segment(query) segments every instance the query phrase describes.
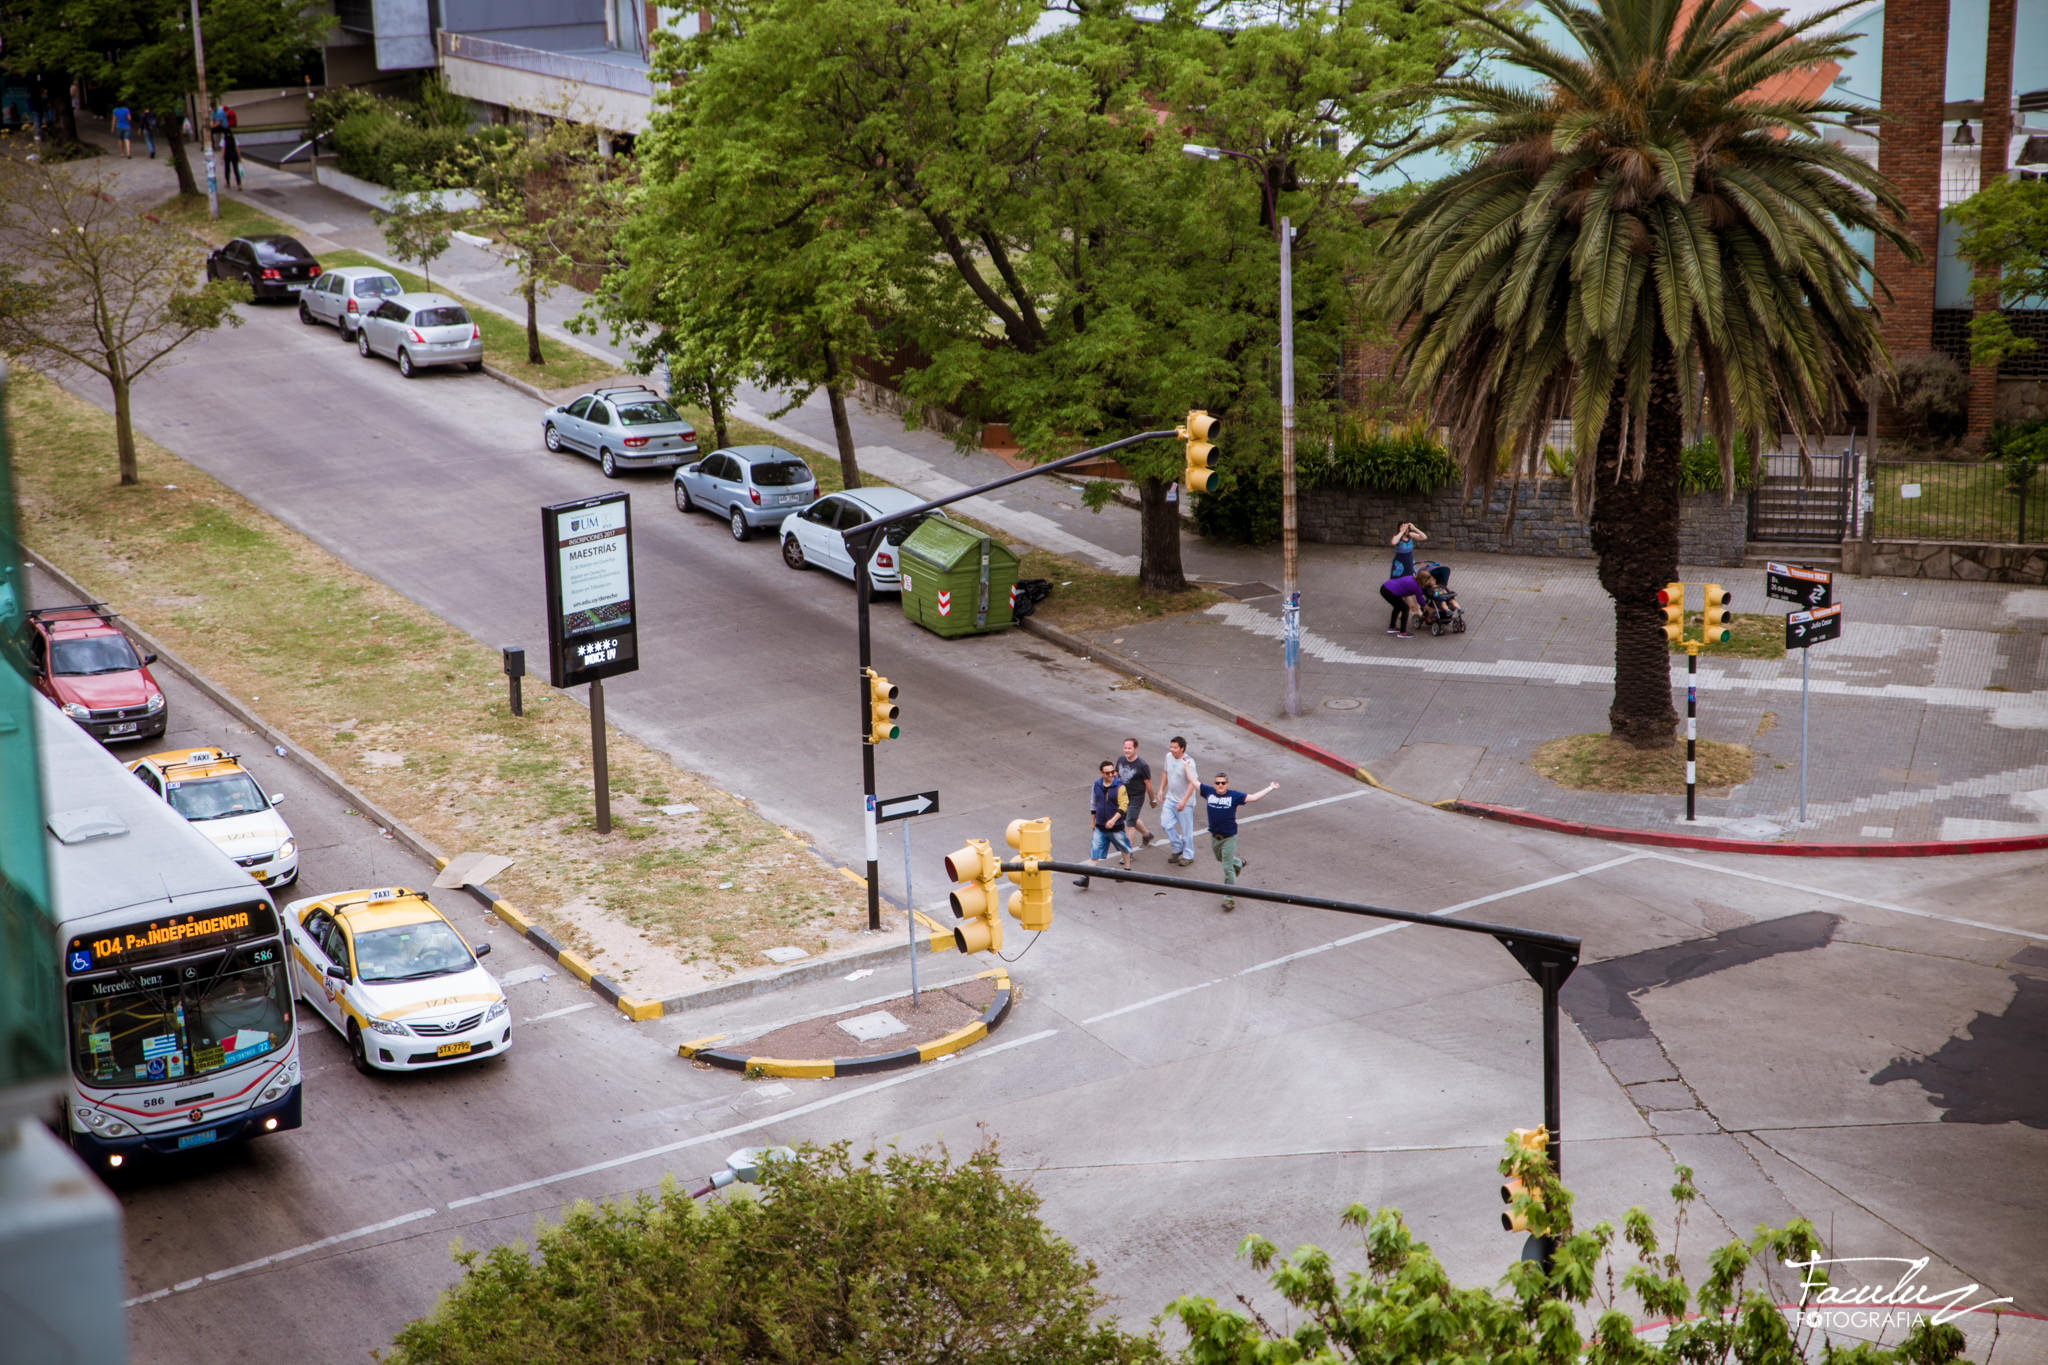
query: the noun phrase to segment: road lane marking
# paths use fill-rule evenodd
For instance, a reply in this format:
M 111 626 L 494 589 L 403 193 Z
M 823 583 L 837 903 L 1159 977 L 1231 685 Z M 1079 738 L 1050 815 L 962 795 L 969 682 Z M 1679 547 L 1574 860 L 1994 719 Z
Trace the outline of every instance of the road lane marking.
M 596 1007 L 595 1002 L 584 1002 L 530 1017 L 523 1022 L 529 1024 L 560 1017 Z
M 1237 819 L 1240 824 L 1269 819 L 1357 798 L 1368 794 L 1373 788 L 1361 787 L 1356 790 L 1272 811 L 1255 814 L 1240 814 Z
M 832 1094 L 786 1111 L 721 1129 L 452 1201 L 444 1207 L 449 1212 L 661 1156 L 785 1122 L 932 1074 L 934 1067 L 921 1066 L 849 1091 Z M 1056 1035 L 1060 1030 L 1050 1029 L 957 1054 L 947 1069 L 953 1069 L 1005 1051 L 1026 1046 Z
M 1202 990 L 1217 984 L 1224 978 L 1216 978 L 1134 1002 L 1079 1021 L 1085 1026 L 1093 1024 Z
M 126 1300 L 124 1306 L 130 1308 L 198 1287 L 253 1272 L 306 1254 L 434 1216 L 439 1210 L 428 1207 L 374 1224 L 334 1235 L 293 1248 L 180 1282 L 172 1286 Z
M 1761 873 L 1728 868 L 1666 853 L 1649 853 L 1642 856 L 1699 870 L 1714 872 L 1801 893 L 1821 896 L 1869 908 L 2048 943 L 2047 933 L 1947 915 L 1795 882 Z

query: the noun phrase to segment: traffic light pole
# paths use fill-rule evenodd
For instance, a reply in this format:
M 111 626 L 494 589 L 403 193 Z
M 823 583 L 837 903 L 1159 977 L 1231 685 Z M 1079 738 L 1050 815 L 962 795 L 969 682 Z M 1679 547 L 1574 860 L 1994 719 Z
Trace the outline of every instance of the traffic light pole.
M 853 559 L 857 617 L 859 704 L 862 745 L 864 845 L 869 931 L 881 930 L 876 808 L 878 800 L 874 745 L 870 736 L 871 700 L 868 675 L 872 665 L 870 606 L 872 591 L 869 564 L 876 543 L 889 526 L 1032 477 L 1051 473 L 1146 440 L 1179 437 L 1177 429 L 1144 432 L 1027 469 L 873 520 L 844 533 L 843 538 Z
M 1687 677 L 1686 748 L 1685 772 L 1686 788 L 1686 822 L 1695 822 L 1696 764 L 1696 740 L 1697 670 L 1698 647 L 1687 645 Z
M 1335 912 L 1488 936 L 1498 941 L 1541 989 L 1542 1008 L 1544 1124 L 1550 1135 L 1547 1152 L 1553 1172 L 1561 1176 L 1562 1116 L 1560 1001 L 1561 988 L 1579 962 L 1581 942 L 1577 937 L 1484 922 L 1278 891 L 1108 868 L 1092 863 L 1063 862 L 1040 858 L 1035 863 L 1039 870 L 1204 893 Z M 1007 859 L 999 865 L 1002 872 L 1024 872 L 1022 859 Z M 1545 1242 L 1545 1265 L 1553 1249 Z

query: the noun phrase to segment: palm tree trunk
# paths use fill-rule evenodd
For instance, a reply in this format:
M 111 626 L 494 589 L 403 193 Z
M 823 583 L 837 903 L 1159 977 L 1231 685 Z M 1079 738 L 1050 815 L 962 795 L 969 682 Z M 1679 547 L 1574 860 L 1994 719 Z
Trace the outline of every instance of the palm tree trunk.
M 1595 487 L 1590 530 L 1601 584 L 1615 602 L 1615 688 L 1609 715 L 1611 734 L 1637 749 L 1657 749 L 1674 743 L 1678 716 L 1672 702 L 1671 662 L 1656 592 L 1677 577 L 1680 467 L 1683 427 L 1674 357 L 1660 337 L 1653 365 L 1645 435 L 1645 461 L 1640 480 L 1630 476 L 1628 453 L 1621 446 L 1621 411 L 1625 398 L 1619 386 L 1596 449 Z

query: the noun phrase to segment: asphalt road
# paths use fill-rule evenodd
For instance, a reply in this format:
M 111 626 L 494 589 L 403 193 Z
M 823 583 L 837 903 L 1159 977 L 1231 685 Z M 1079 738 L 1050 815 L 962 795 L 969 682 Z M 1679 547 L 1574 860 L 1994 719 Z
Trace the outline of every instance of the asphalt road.
M 1272 1300 L 1233 1252 L 1244 1233 L 1355 1247 L 1336 1219 L 1347 1203 L 1398 1204 L 1461 1280 L 1490 1283 L 1520 1245 L 1499 1229 L 1494 1161 L 1505 1129 L 1539 1122 L 1537 994 L 1510 957 L 1487 938 L 1245 904 L 1226 917 L 1208 897 L 1097 884 L 1085 894 L 1060 884 L 1054 932 L 1008 944 L 1022 999 L 1001 1033 L 956 1059 L 868 1081 L 752 1082 L 678 1062 L 675 1043 L 717 1031 L 733 1037 L 904 988 L 883 973 L 633 1027 L 558 979 L 513 987 L 518 1045 L 505 1063 L 381 1081 L 354 1075 L 334 1037 L 310 1049 L 306 1128 L 125 1191 L 138 1361 L 217 1361 L 226 1347 L 320 1360 L 361 1358 L 454 1279 L 446 1247 L 519 1238 L 568 1199 L 612 1196 L 712 1170 L 737 1145 L 839 1137 L 968 1147 L 990 1135 L 1044 1196 L 1049 1220 L 1099 1264 L 1124 1316 L 1141 1322 L 1180 1292 Z M 1589 959 L 1566 993 L 1564 1168 L 1588 1219 L 1659 1201 L 1674 1159 L 1696 1166 L 1707 1203 L 1689 1250 L 1803 1213 L 1846 1255 L 1932 1257 L 1922 1282 L 1973 1281 L 2030 1309 L 2048 1307 L 2038 1230 L 2048 1206 L 2048 1080 L 2038 1043 L 2048 1003 L 2048 932 L 2037 856 L 1831 864 L 1666 855 L 1473 823 L 1374 792 L 1019 636 L 939 644 L 878 611 L 879 666 L 903 686 L 907 737 L 881 751 L 884 791 L 942 788 L 947 812 L 915 830 L 922 903 L 937 893 L 937 854 L 1018 814 L 1053 813 L 1061 856 L 1078 856 L 1084 785 L 1120 736 L 1186 734 L 1204 770 L 1282 789 L 1250 811 L 1243 848 L 1258 883 L 1582 934 Z M 535 506 L 611 487 L 589 461 L 540 449 L 537 406 L 478 375 L 400 376 L 268 308 L 140 388 L 142 429 L 349 559 L 494 645 L 542 641 Z M 850 589 L 838 580 L 783 569 L 771 540 L 735 546 L 720 522 L 675 515 L 663 480 L 635 478 L 646 666 L 607 690 L 612 718 L 850 859 L 859 855 Z M 501 929 L 501 972 L 540 962 Z M 307 886 L 325 887 L 330 855 L 326 849 L 308 853 Z

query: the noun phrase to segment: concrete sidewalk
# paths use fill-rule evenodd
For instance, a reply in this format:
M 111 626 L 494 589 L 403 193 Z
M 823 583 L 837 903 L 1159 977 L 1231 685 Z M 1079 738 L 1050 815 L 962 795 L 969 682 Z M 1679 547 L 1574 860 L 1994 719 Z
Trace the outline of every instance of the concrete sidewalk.
M 1379 782 L 1423 800 L 1463 799 L 1598 825 L 1812 842 L 1956 840 L 2048 835 L 2048 589 L 1876 578 L 1837 580 L 1846 623 L 1843 638 L 1811 650 L 1807 822 L 1798 818 L 1801 661 L 1701 660 L 1700 736 L 1753 746 L 1758 768 L 1750 783 L 1699 801 L 1700 821 L 1684 826 L 1682 798 L 1597 795 L 1560 789 L 1528 768 L 1528 754 L 1551 737 L 1604 730 L 1611 695 L 1612 609 L 1588 561 L 1450 554 L 1469 629 L 1464 635 L 1388 637 L 1378 588 L 1389 558 L 1384 547 L 1303 546 L 1302 716 L 1282 719 L 1278 549 L 1212 545 L 1189 532 L 1182 548 L 1189 577 L 1225 586 L 1234 599 L 1201 613 L 1098 632 L 1080 642 L 1106 660 L 1214 699 L 1221 709 L 1280 729 L 1366 768 Z M 1048 476 L 963 504 L 962 510 L 1012 538 L 1124 573 L 1136 569 L 1138 515 L 1122 505 L 1086 512 L 1074 484 Z M 1010 472 L 1000 459 L 856 405 L 850 417 L 864 471 L 932 498 Z M 342 246 L 388 256 L 368 208 L 290 171 L 249 163 L 240 197 L 301 231 L 316 250 Z M 435 266 L 434 281 L 483 304 L 523 317 L 514 271 L 492 252 L 458 241 Z M 833 452 L 830 416 L 820 395 L 784 412 L 779 396 L 746 390 L 734 413 L 810 450 Z M 140 200 L 175 189 L 168 163 L 111 159 L 88 164 L 115 172 L 122 196 Z M 543 330 L 626 365 L 626 352 L 563 330 L 584 299 L 564 288 L 541 302 Z M 1727 584 L 1740 612 L 1772 611 L 1760 571 L 1700 568 L 1682 575 Z M 1674 690 L 1684 688 L 1683 658 L 1674 660 Z

